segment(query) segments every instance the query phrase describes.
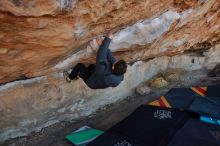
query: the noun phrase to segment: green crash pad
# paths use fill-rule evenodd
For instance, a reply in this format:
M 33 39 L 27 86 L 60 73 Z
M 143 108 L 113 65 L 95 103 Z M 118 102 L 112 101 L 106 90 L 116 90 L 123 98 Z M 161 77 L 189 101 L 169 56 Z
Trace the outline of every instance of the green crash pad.
M 86 126 L 83 127 L 69 135 L 66 136 L 66 139 L 73 143 L 74 145 L 79 146 L 86 146 L 86 144 L 90 142 L 99 136 L 104 133 L 103 131 L 99 130 Z

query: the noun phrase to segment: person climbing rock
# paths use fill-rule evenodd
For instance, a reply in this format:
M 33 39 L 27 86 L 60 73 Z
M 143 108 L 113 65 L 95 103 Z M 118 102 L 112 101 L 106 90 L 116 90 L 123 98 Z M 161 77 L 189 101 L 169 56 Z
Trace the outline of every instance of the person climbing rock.
M 116 60 L 109 48 L 110 43 L 114 35 L 110 32 L 104 39 L 103 41 L 99 39 L 96 40 L 98 44 L 99 45 L 100 45 L 96 58 L 96 64 L 91 64 L 87 67 L 83 64 L 82 63 L 78 63 L 73 69 L 69 75 L 67 71 L 64 71 L 64 77 L 68 82 L 72 82 L 70 81 L 78 78 L 78 76 L 83 79 L 83 80 L 87 85 L 89 87 L 93 89 L 102 89 L 110 87 L 115 87 L 119 85 L 123 80 L 124 79 L 124 75 L 127 69 L 127 63 L 123 60 L 116 61 Z

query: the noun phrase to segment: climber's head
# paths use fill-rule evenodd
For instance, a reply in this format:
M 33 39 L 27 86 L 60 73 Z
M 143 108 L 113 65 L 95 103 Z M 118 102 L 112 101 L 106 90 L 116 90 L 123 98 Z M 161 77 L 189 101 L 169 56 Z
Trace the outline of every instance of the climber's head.
M 113 66 L 113 73 L 117 75 L 121 75 L 125 73 L 127 69 L 127 64 L 124 60 L 120 60 L 116 62 Z

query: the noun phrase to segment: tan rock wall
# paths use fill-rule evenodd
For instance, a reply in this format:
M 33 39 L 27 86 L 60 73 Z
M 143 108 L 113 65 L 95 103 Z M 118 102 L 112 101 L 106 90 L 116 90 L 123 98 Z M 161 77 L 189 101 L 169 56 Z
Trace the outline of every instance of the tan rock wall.
M 25 80 L 18 81 L 6 84 L 0 87 L 0 141 L 10 138 L 27 135 L 31 132 L 40 130 L 43 128 L 58 122 L 76 120 L 91 115 L 98 109 L 108 104 L 111 104 L 123 99 L 134 94 L 135 92 L 135 88 L 141 83 L 149 80 L 156 75 L 168 69 L 179 69 L 187 71 L 185 72 L 199 70 L 209 68 L 213 68 L 216 64 L 220 63 L 220 47 L 216 47 L 208 50 L 207 52 L 203 52 L 203 56 L 197 56 L 197 54 L 188 54 L 178 55 L 171 57 L 166 56 L 155 58 L 147 62 L 139 61 L 128 67 L 128 71 L 125 75 L 125 79 L 118 87 L 114 88 L 101 89 L 97 90 L 92 90 L 87 87 L 81 79 L 68 83 L 64 81 L 61 73 L 54 73 L 46 76 Z M 189 80 L 182 80 L 188 85 L 206 75 L 201 73 L 195 75 L 197 76 L 192 75 Z
M 220 60 L 219 45 L 214 46 L 220 41 L 220 0 L 123 0 L 20 0 L 0 0 L 0 85 L 0 119 L 0 141 L 10 138 L 26 135 L 33 131 L 37 131 L 54 123 L 62 121 L 75 119 L 90 115 L 99 108 L 107 104 L 116 102 L 134 93 L 135 87 L 144 81 L 148 80 L 160 72 L 169 68 L 180 68 L 185 70 L 212 69 Z M 110 48 L 118 58 L 123 58 L 131 64 L 123 82 L 119 87 L 102 90 L 90 90 L 80 79 L 69 84 L 63 80 L 62 71 L 71 68 L 78 62 L 90 63 L 95 61 L 95 57 L 98 47 L 95 41 L 96 37 L 106 34 L 110 30 L 114 30 L 114 37 L 111 43 Z M 198 54 L 192 53 L 197 49 L 203 50 Z
M 75 54 L 79 47 L 96 37 L 103 34 L 112 29 L 118 30 L 143 20 L 152 20 L 162 16 L 167 10 L 177 13 L 179 18 L 175 19 L 169 26 L 167 30 L 158 36 L 150 42 L 146 42 L 146 44 L 131 44 L 130 48 L 125 48 L 122 46 L 118 46 L 118 50 L 114 50 L 119 57 L 123 57 L 129 61 L 134 61 L 138 59 L 149 58 L 156 55 L 162 55 L 166 53 L 176 52 L 180 52 L 198 43 L 201 43 L 206 41 L 211 42 L 219 40 L 219 12 L 219 0 L 200 1 L 192 0 L 185 1 L 175 0 L 174 1 L 168 0 L 114 0 L 110 1 L 104 0 L 51 0 L 47 1 L 41 0 L 1 0 L 0 6 L 0 82 L 3 83 L 22 78 L 28 78 L 45 75 L 53 71 L 52 67 L 60 61 L 66 58 L 71 54 Z M 88 57 L 82 60 L 94 61 L 94 52 L 93 55 L 87 55 Z M 152 33 L 150 27 L 145 30 L 147 36 Z M 137 29 L 132 33 L 138 33 Z M 127 52 L 132 49 L 131 53 Z M 78 59 L 75 63 L 79 61 Z

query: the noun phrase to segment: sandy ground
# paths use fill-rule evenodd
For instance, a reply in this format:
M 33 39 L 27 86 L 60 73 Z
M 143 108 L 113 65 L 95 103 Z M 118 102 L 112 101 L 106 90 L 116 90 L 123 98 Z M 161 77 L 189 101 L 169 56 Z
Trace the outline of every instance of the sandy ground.
M 87 125 L 98 129 L 105 130 L 111 127 L 123 119 L 127 116 L 139 106 L 142 104 L 149 102 L 155 99 L 159 96 L 165 94 L 170 88 L 175 87 L 186 87 L 198 85 L 207 85 L 216 84 L 220 83 L 220 78 L 213 78 L 206 77 L 207 71 L 199 71 L 195 71 L 187 73 L 181 77 L 181 80 L 182 81 L 170 84 L 168 87 L 162 89 L 152 90 L 152 92 L 145 96 L 132 95 L 131 97 L 127 97 L 125 100 L 109 105 L 107 105 L 103 108 L 98 110 L 97 112 L 90 116 L 79 119 L 77 121 L 63 122 L 53 125 L 44 129 L 37 133 L 32 133 L 25 137 L 20 137 L 15 139 L 11 139 L 0 144 L 0 146 L 71 146 L 72 144 L 65 139 L 65 136 L 71 133 L 78 128 L 82 126 Z

